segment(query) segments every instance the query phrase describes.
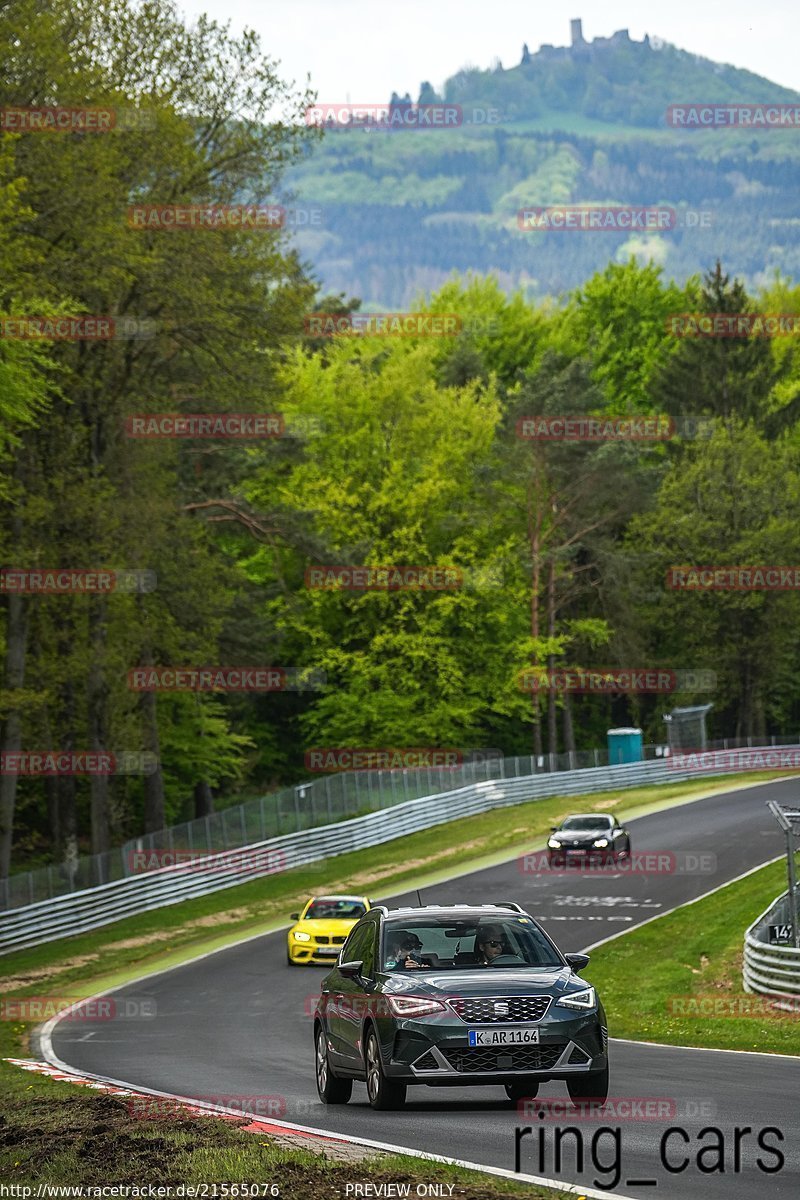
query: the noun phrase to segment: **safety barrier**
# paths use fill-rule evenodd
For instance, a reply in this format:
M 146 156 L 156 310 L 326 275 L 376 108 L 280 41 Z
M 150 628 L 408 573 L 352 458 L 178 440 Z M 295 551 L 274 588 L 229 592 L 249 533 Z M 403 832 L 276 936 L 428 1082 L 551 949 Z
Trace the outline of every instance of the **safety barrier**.
M 350 819 L 264 840 L 218 854 L 194 856 L 185 864 L 163 867 L 0 913 L 0 954 L 94 929 L 118 920 L 246 882 L 251 879 L 372 846 L 451 821 L 493 809 L 559 795 L 580 795 L 703 778 L 705 773 L 695 765 L 680 766 L 661 757 L 652 761 L 510 778 L 496 778 L 414 799 Z M 800 745 L 777 750 L 753 748 L 746 754 L 767 756 L 800 750 Z M 730 767 L 716 763 L 714 774 L 738 773 L 732 758 Z
M 792 998 L 800 997 L 800 949 L 790 945 L 769 944 L 769 925 L 792 926 L 789 892 L 787 891 L 775 900 L 747 930 L 744 937 L 743 978 L 745 991 L 787 999 L 787 1006 L 796 1010 L 798 1001 Z

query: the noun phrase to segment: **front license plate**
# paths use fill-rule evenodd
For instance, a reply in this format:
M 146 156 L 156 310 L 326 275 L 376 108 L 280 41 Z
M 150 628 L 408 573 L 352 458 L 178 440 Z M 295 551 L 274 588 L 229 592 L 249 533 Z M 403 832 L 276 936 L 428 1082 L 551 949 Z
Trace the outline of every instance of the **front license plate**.
M 339 947 L 328 947 L 323 946 L 315 948 L 315 953 L 318 955 L 325 955 L 338 956 L 341 948 Z
M 470 1047 L 517 1045 L 539 1044 L 539 1029 L 526 1026 L 516 1026 L 499 1029 L 472 1029 L 468 1031 L 469 1043 Z
M 579 849 L 576 848 L 572 849 L 567 849 L 566 853 L 569 855 L 583 855 L 588 852 L 584 849 Z

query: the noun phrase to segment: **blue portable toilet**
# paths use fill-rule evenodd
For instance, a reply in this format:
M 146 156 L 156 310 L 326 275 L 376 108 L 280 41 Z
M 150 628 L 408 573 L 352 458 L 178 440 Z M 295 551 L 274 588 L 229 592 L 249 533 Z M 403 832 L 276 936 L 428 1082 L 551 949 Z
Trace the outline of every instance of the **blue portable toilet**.
M 643 760 L 643 747 L 642 730 L 637 728 L 620 728 L 607 730 L 609 765 L 614 765 L 637 762 Z

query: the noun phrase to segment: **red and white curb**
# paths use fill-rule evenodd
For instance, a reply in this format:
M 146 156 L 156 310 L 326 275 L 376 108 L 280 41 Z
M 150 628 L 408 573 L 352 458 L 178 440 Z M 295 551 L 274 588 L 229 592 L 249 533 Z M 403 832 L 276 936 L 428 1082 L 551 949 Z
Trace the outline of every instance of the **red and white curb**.
M 6 1062 L 25 1070 L 46 1076 L 58 1082 L 67 1082 L 116 1096 L 151 1101 L 161 1099 L 168 1102 L 169 1107 L 160 1112 L 156 1110 L 151 1119 L 184 1114 L 196 1117 L 211 1117 L 238 1123 L 243 1132 L 313 1138 L 320 1141 L 346 1143 L 352 1139 L 305 1129 L 271 1120 L 254 1119 L 243 1125 L 252 1114 L 218 1105 L 155 1093 L 143 1092 L 75 1072 L 66 1072 L 48 1063 L 34 1060 L 6 1058 Z M 146 1107 L 140 1115 L 147 1120 L 148 1114 Z

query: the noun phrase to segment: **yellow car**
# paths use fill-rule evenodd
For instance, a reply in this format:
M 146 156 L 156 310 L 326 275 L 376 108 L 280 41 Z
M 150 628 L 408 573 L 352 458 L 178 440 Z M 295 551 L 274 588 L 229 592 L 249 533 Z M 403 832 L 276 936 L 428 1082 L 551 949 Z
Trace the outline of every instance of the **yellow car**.
M 310 898 L 301 913 L 291 913 L 291 919 L 296 922 L 287 933 L 287 960 L 290 965 L 313 963 L 333 965 L 351 929 L 372 905 L 367 897 L 347 896 L 320 896 Z

